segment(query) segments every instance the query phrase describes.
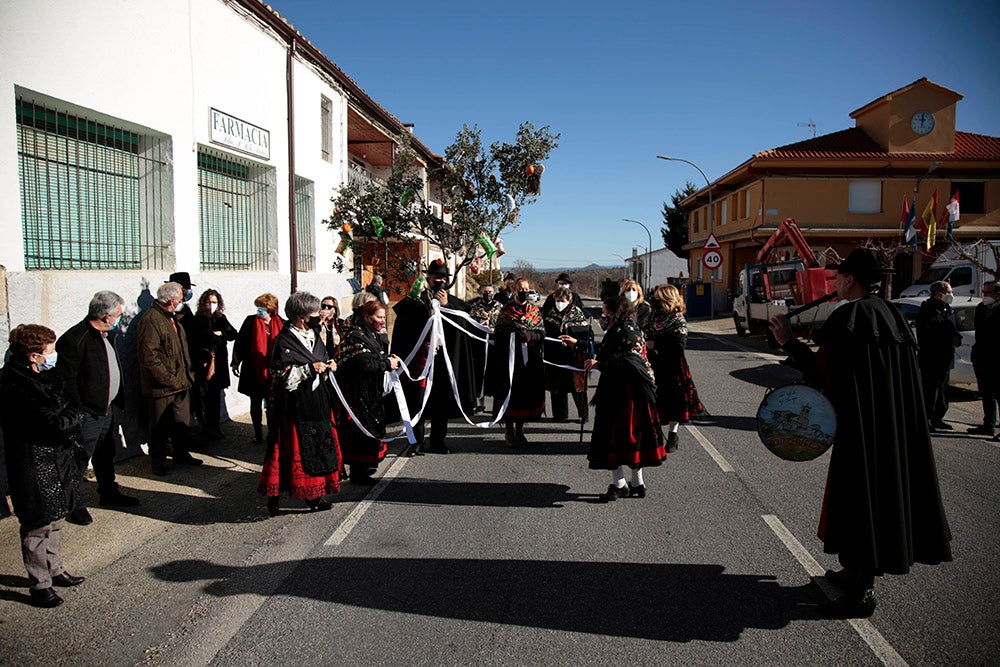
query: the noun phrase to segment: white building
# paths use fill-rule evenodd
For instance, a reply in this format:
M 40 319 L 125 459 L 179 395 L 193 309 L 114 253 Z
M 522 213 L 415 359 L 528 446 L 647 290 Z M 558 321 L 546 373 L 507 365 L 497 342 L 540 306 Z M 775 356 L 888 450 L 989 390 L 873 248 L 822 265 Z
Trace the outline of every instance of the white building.
M 352 291 L 347 278 L 367 282 L 371 271 L 347 253 L 345 273 L 332 270 L 338 237 L 322 221 L 330 215 L 330 197 L 349 178 L 377 178 L 389 174 L 397 137 L 408 130 L 270 8 L 256 0 L 108 0 L 96 3 L 73 0 L 6 0 L 0 7 L 0 157 L 0 264 L 4 273 L 0 295 L 7 316 L 0 329 L 0 347 L 5 348 L 10 327 L 24 322 L 42 323 L 60 333 L 84 317 L 91 295 L 107 288 L 126 297 L 126 324 L 173 271 L 189 271 L 197 294 L 214 287 L 223 294 L 230 319 L 237 328 L 259 294 L 272 291 L 282 303 L 292 287 L 340 297 L 345 307 Z M 413 144 L 425 167 L 441 160 L 414 137 Z M 398 295 L 409 286 L 392 286 Z
M 658 285 L 669 283 L 678 284 L 691 277 L 688 267 L 689 261 L 679 257 L 668 248 L 662 248 L 649 252 L 638 252 L 638 247 L 633 247 L 631 256 L 625 260 L 625 273 L 626 277 L 639 283 L 647 290 Z M 648 287 L 646 277 L 649 273 Z

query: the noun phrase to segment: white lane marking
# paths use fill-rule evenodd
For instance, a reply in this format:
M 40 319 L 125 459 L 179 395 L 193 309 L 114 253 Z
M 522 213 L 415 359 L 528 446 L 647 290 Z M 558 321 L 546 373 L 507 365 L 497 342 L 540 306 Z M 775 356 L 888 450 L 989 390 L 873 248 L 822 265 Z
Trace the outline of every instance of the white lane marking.
M 402 468 L 409 459 L 405 457 L 398 457 L 386 471 L 380 480 L 369 492 L 365 497 L 345 518 L 323 545 L 328 547 L 340 545 L 363 516 L 388 485 L 400 472 Z
M 762 518 L 805 570 L 808 575 L 818 578 L 817 582 L 826 596 L 832 600 L 835 596 L 835 590 L 824 578 L 825 570 L 802 545 L 775 515 L 762 515 Z M 875 628 L 868 619 L 847 619 L 849 623 L 884 665 L 896 667 L 905 667 L 907 663 Z
M 685 426 L 719 466 L 723 472 L 731 473 L 735 472 L 734 469 L 703 434 L 693 425 L 687 424 Z

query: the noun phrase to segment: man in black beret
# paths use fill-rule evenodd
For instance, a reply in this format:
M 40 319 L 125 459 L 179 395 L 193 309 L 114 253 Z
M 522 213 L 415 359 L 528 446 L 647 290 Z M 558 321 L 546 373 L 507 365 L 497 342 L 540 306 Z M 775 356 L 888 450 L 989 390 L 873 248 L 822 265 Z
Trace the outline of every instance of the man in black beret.
M 821 609 L 830 618 L 869 617 L 875 609 L 874 576 L 908 573 L 913 563 L 936 564 L 951 560 L 950 532 L 943 508 L 922 392 L 916 344 L 907 321 L 899 311 L 875 294 L 884 272 L 871 251 L 857 248 L 837 268 L 836 287 L 840 299 L 847 301 L 835 309 L 814 339 L 820 344 L 817 352 L 795 339 L 785 316 L 772 317 L 770 328 L 777 342 L 799 363 L 808 383 L 822 390 L 836 411 L 837 424 L 818 533 L 826 553 L 837 554 L 843 570 L 826 572 L 827 579 L 845 592 Z
M 572 281 L 567 273 L 563 272 L 557 277 L 555 290 L 549 293 L 542 307 L 544 317 L 555 307 L 555 296 L 556 292 L 561 290 L 570 293 L 572 304 L 583 310 L 583 304 L 581 299 L 578 294 L 572 291 Z

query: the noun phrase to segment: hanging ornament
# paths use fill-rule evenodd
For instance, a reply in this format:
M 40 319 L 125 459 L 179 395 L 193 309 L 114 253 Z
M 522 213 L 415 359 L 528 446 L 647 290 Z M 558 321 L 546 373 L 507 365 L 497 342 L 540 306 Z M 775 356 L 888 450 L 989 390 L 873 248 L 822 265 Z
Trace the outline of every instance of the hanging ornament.
M 403 265 L 403 272 L 405 276 L 410 277 L 416 274 L 417 270 L 417 265 L 415 260 L 407 260 Z
M 512 212 L 516 207 L 516 202 L 513 196 L 509 193 L 505 195 L 507 211 L 508 214 Z
M 525 173 L 530 176 L 531 174 L 532 176 L 535 172 L 535 166 L 531 164 L 530 164 L 525 167 Z
M 498 236 L 495 243 L 496 247 L 496 253 L 498 258 L 503 256 L 506 252 L 504 248 L 502 238 Z
M 462 192 L 462 188 L 458 185 L 453 185 L 450 189 L 451 194 L 456 197 L 461 196 Z
M 496 253 L 497 249 L 493 243 L 486 235 L 482 235 L 476 239 L 476 242 L 480 244 L 486 253 L 486 257 L 492 257 Z
M 479 275 L 482 269 L 483 264 L 485 255 L 477 255 L 470 264 L 470 270 L 473 275 Z
M 384 231 L 384 226 L 383 222 L 379 216 L 373 216 L 370 216 L 370 220 L 373 225 L 375 232 L 376 236 L 380 237 Z
M 419 298 L 421 290 L 422 290 L 426 282 L 425 278 L 422 276 L 417 276 L 413 283 L 409 292 L 409 296 L 415 298 Z
M 400 200 L 400 205 L 404 207 L 408 206 L 412 200 L 415 194 L 415 190 L 412 188 L 406 188 L 401 195 Z
M 352 230 L 352 226 L 348 223 L 344 223 L 341 228 L 341 231 L 346 234 L 351 234 Z

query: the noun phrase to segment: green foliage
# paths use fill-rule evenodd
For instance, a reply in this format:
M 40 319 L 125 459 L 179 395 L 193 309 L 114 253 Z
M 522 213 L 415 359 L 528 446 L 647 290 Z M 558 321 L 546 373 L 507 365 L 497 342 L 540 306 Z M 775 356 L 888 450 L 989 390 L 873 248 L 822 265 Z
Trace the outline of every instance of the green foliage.
M 689 252 L 684 250 L 683 246 L 688 242 L 688 224 L 687 215 L 680 207 L 681 202 L 698 190 L 692 182 L 686 182 L 684 188 L 675 192 L 672 196 L 670 206 L 664 201 L 662 215 L 664 221 L 660 231 L 665 245 L 679 257 L 688 258 Z
M 327 224 L 338 232 L 345 222 L 351 225 L 355 252 L 366 244 L 413 235 L 424 238 L 448 260 L 457 259 L 459 270 L 470 264 L 482 248 L 477 239 L 484 237 L 494 244 L 504 229 L 518 226 L 520 208 L 536 201 L 539 167 L 556 147 L 559 135 L 550 134 L 548 126 L 536 130 L 531 123 L 525 122 L 519 127 L 514 143 L 496 142 L 484 149 L 480 128 L 465 126 L 457 133 L 455 142 L 445 149 L 445 164 L 427 176 L 449 218 L 447 222 L 426 202 L 423 175 L 417 167 L 417 156 L 406 135 L 398 138 L 399 148 L 394 159 L 391 176 L 385 184 L 348 182 L 335 196 L 333 213 Z M 390 258 L 388 269 L 400 267 L 404 262 Z M 335 268 L 343 271 L 343 258 L 338 258 Z M 530 165 L 537 170 L 534 177 L 525 170 Z M 403 195 L 411 190 L 413 197 Z

